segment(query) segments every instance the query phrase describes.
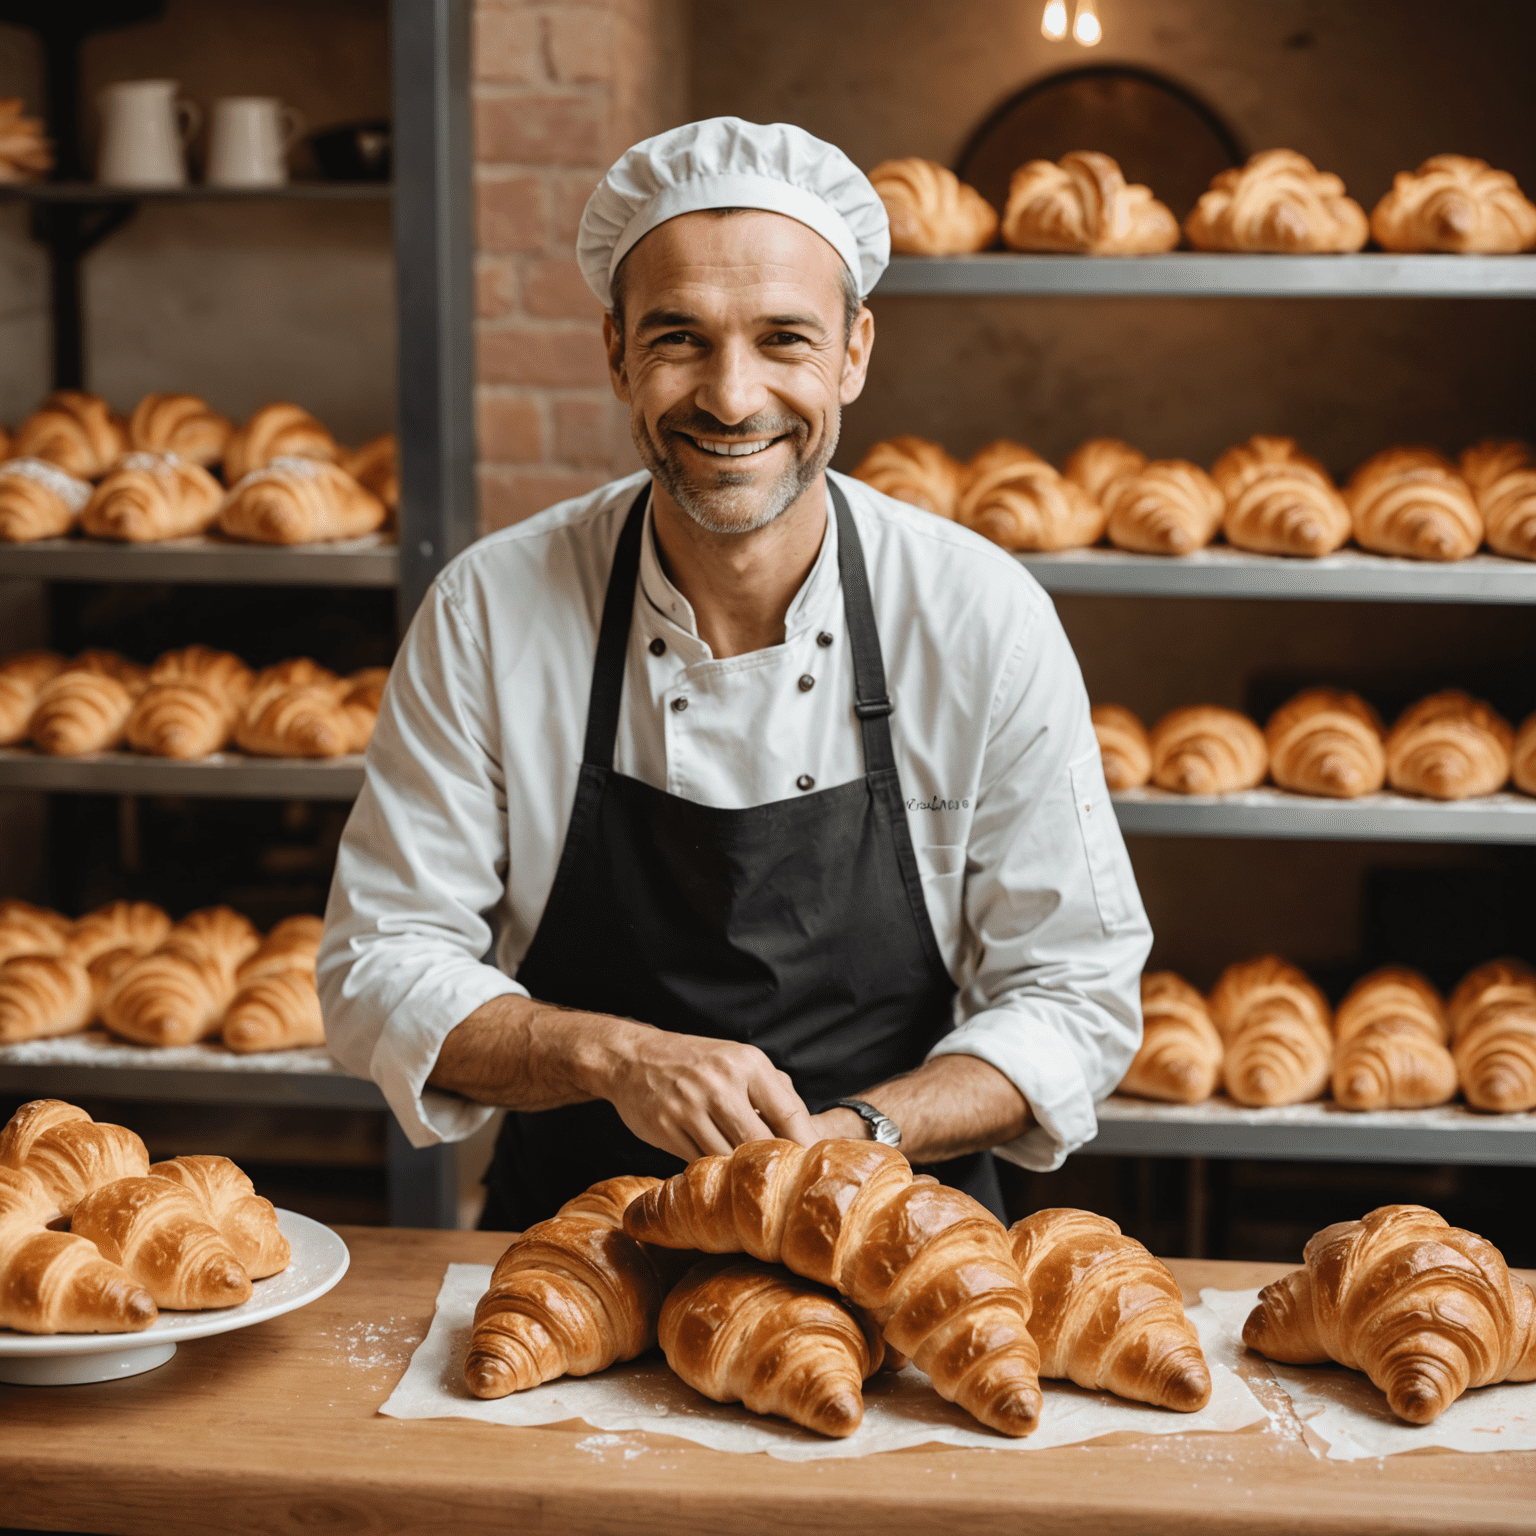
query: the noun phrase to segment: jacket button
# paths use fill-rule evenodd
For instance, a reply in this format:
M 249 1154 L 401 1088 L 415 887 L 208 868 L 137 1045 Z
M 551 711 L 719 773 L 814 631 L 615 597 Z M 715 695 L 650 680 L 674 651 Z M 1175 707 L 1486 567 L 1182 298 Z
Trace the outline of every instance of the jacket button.
M 665 653 L 667 648 L 664 639 L 657 637 L 650 642 L 649 649 L 651 654 L 655 656 L 660 656 Z
M 688 706 L 688 698 L 680 696 L 673 699 L 671 707 L 674 712 L 680 713 L 686 710 Z
M 800 677 L 798 681 L 799 690 L 803 692 L 808 692 L 815 686 L 815 678 L 809 674 L 805 674 Z
M 813 777 L 808 774 L 803 774 L 796 779 L 797 788 L 803 791 L 808 791 L 814 788 L 815 781 Z
M 823 648 L 830 647 L 833 643 L 833 634 L 823 631 L 817 635 L 817 644 Z

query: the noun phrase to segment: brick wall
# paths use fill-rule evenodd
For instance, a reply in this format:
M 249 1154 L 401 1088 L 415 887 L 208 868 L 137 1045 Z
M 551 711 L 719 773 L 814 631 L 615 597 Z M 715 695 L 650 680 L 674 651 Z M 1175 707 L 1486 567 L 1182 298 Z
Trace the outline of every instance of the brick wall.
M 685 117 L 683 0 L 477 0 L 475 11 L 474 133 L 477 216 L 477 426 L 481 523 L 485 532 L 507 525 L 636 467 L 624 410 L 611 398 L 601 340 L 601 309 L 575 266 L 574 247 L 581 210 L 600 176 L 624 147 Z

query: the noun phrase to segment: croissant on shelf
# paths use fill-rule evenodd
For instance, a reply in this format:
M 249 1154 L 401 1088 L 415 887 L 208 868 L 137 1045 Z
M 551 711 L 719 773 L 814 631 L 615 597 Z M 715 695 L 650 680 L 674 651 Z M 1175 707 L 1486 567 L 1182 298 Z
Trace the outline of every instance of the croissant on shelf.
M 1330 553 L 1347 542 L 1352 530 L 1351 514 L 1327 472 L 1317 460 L 1299 450 L 1292 438 L 1259 435 L 1226 451 L 1212 467 L 1211 477 L 1226 502 L 1221 526 L 1229 544 L 1257 553 L 1287 556 L 1318 557 Z
M 311 414 L 295 404 L 280 402 L 264 406 L 230 436 L 224 452 L 223 469 L 226 483 L 232 487 L 247 475 L 281 457 L 300 457 L 335 463 L 341 459 L 343 451 L 332 436 Z
M 652 1178 L 625 1175 L 600 1182 L 515 1239 L 494 1268 L 489 1288 L 477 1305 L 464 1369 L 466 1385 L 477 1398 L 499 1398 L 565 1375 L 583 1376 L 631 1359 L 654 1346 L 661 1305 L 685 1260 L 628 1236 L 623 1229 L 624 1211 L 631 1201 L 660 1182 Z
M 1204 998 L 1195 988 L 1171 971 L 1144 973 L 1141 980 L 1143 1040 L 1117 1091 L 1152 1100 L 1190 1104 L 1210 1099 L 1220 1079 L 1224 1048 Z
M 65 659 L 46 650 L 14 654 L 0 664 L 0 746 L 9 746 L 25 739 L 40 689 L 66 667 Z
M 13 458 L 0 463 L 0 542 L 21 543 L 61 537 L 70 532 L 91 496 L 91 485 L 42 458 Z
M 121 744 L 139 686 L 90 667 L 76 664 L 59 673 L 38 691 L 27 732 L 38 751 L 54 756 L 74 756 L 112 750 Z
M 334 757 L 354 751 L 359 722 L 350 716 L 342 703 L 349 687 L 343 680 L 308 662 L 306 671 L 288 662 L 260 674 L 235 731 L 236 743 L 246 752 L 263 756 Z M 313 680 L 285 682 L 286 676 Z
M 170 453 L 135 452 L 125 455 L 98 486 L 81 516 L 81 529 L 90 536 L 127 542 L 156 542 L 204 533 L 214 524 L 223 493 L 218 481 L 204 468 Z
M 42 120 L 23 115 L 23 98 L 11 97 L 0 100 L 0 182 L 17 182 L 35 180 L 45 175 L 54 166 L 53 147 L 47 137 Z
M 941 1395 L 1000 1433 L 1021 1437 L 1036 1428 L 1041 1408 L 1038 1349 L 1029 1331 L 1030 1302 L 1001 1224 L 975 1200 L 926 1177 L 915 1177 L 899 1152 L 875 1143 L 832 1140 L 807 1148 L 776 1138 L 745 1143 L 729 1155 L 703 1156 L 667 1182 L 640 1195 L 624 1213 L 624 1231 L 643 1241 L 709 1253 L 744 1253 L 834 1289 L 871 1314 L 887 1344 L 913 1359 Z
M 151 1165 L 148 1174 L 179 1185 L 196 1199 L 204 1215 L 252 1282 L 283 1272 L 291 1261 L 291 1245 L 280 1229 L 276 1212 L 270 1201 L 256 1195 L 250 1177 L 231 1160 L 222 1156 L 190 1155 Z
M 1395 790 L 1445 800 L 1457 800 L 1490 794 L 1502 788 L 1510 777 L 1513 732 L 1510 725 L 1485 704 L 1454 688 L 1430 696 L 1407 709 L 1392 728 L 1385 745 L 1387 780 Z
M 128 447 L 126 427 L 101 397 L 77 390 L 57 390 L 50 394 L 42 407 L 19 426 L 11 441 L 11 455 L 16 458 L 40 458 L 57 466 L 76 479 L 93 480 L 103 476 Z
M 1149 737 L 1152 760 L 1152 780 L 1158 787 L 1182 794 L 1216 795 L 1251 789 L 1261 783 L 1268 769 L 1268 753 L 1263 732 L 1243 714 L 1217 706 L 1186 706 L 1167 713 L 1153 727 Z
M 1401 252 L 1446 252 L 1462 254 L 1513 254 L 1536 247 L 1536 207 L 1524 196 L 1512 174 L 1494 169 L 1481 159 L 1451 154 L 1433 156 L 1412 172 L 1397 172 L 1391 190 L 1377 203 L 1370 217 L 1370 231 L 1383 250 Z
M 393 433 L 386 433 L 370 440 L 345 457 L 344 466 L 348 473 L 366 489 L 381 500 L 391 513 L 399 509 L 399 492 L 398 441 Z
M 1157 460 L 1113 478 L 1104 489 L 1104 505 L 1108 514 L 1107 531 L 1111 543 L 1126 550 L 1161 555 L 1186 555 L 1209 544 L 1221 526 L 1225 502 L 1214 481 L 1198 466 L 1186 460 Z
M 995 241 L 1000 223 L 997 213 L 983 197 L 942 165 L 916 156 L 883 161 L 867 174 L 889 217 L 891 251 L 930 256 L 974 253 L 984 250 Z
M 1536 795 L 1536 714 L 1532 714 L 1523 724 L 1516 735 L 1512 746 L 1511 777 L 1516 788 L 1529 795 Z
M 1485 541 L 1490 549 L 1507 557 L 1536 561 L 1536 455 L 1523 441 L 1487 440 L 1463 450 L 1459 463 L 1460 473 L 1469 486 L 1484 524 Z
M 1116 704 L 1099 704 L 1092 707 L 1091 719 L 1099 747 L 1106 784 L 1112 792 L 1144 786 L 1152 775 L 1152 756 L 1148 733 L 1138 717 L 1128 709 Z
M 1376 553 L 1445 562 L 1462 560 L 1475 553 L 1484 535 L 1484 524 L 1469 486 L 1449 460 L 1433 449 L 1418 447 L 1389 448 L 1371 457 L 1354 472 L 1344 490 L 1344 499 L 1351 512 L 1355 540 L 1364 548 Z
M 148 1153 L 139 1137 L 122 1126 L 95 1123 L 85 1110 L 58 1100 L 35 1100 L 21 1106 L 0 1131 L 0 1169 L 24 1171 L 38 1180 L 48 1204 L 48 1218 L 71 1217 L 79 1203 L 94 1191 L 118 1180 L 148 1173 Z
M 1009 550 L 1045 551 L 1085 546 L 1096 542 L 1103 534 L 1107 515 L 1098 503 L 1032 451 L 1004 439 L 980 450 L 970 462 L 956 512 L 958 522 Z
M 1057 1208 L 1038 1211 L 1009 1229 L 1012 1250 L 1032 1302 L 1030 1330 L 1040 1350 L 1042 1377 L 1068 1379 L 1080 1386 L 1182 1412 L 1196 1412 L 1208 1404 L 1213 1386 L 1196 1330 L 1185 1314 L 1180 1286 L 1169 1271 L 1139 1242 L 1122 1234 L 1117 1223 L 1084 1210 Z
M 1386 766 L 1383 725 L 1373 708 L 1355 693 L 1322 687 L 1305 690 L 1275 711 L 1264 730 L 1271 775 L 1278 786 L 1298 793 L 1337 798 L 1352 798 L 1379 791 L 1385 782 Z
M 941 445 L 911 434 L 904 434 L 872 446 L 854 470 L 853 475 L 886 495 L 948 518 L 954 518 L 966 471 L 964 465 L 949 455 Z
M 16 956 L 64 954 L 72 928 L 69 920 L 47 910 L 17 899 L 8 899 L 0 903 L 0 965 Z
M 1359 980 L 1340 1004 L 1335 1016 L 1335 1058 L 1332 1080 L 1333 1098 L 1350 1110 L 1409 1109 L 1444 1104 L 1454 1097 L 1458 1084 L 1457 1067 L 1447 1047 L 1449 1028 L 1445 1006 L 1436 989 L 1416 971 L 1389 965 Z
M 81 965 L 89 966 L 103 955 L 124 949 L 140 955 L 149 954 L 164 942 L 172 926 L 170 918 L 161 908 L 150 902 L 119 900 L 107 904 L 87 914 L 71 926 L 65 944 L 66 952 Z
M 300 915 L 279 923 L 237 972 L 237 991 L 222 1021 L 222 1040 L 229 1049 L 243 1053 L 324 1045 L 325 1033 L 315 979 L 315 968 L 323 927 L 320 918 Z
M 390 668 L 378 667 L 365 669 L 351 675 L 345 680 L 346 690 L 341 696 L 341 706 L 351 728 L 351 752 L 364 752 L 373 734 Z
M 238 716 L 254 685 L 255 674 L 234 655 L 197 645 L 163 655 L 150 671 L 148 687 L 138 700 L 126 724 L 126 738 L 132 749 L 153 755 L 179 759 L 202 758 L 230 744 Z
M 1300 970 L 1274 955 L 1226 967 L 1209 998 L 1210 1014 L 1224 1043 L 1223 1085 L 1231 1098 L 1244 1106 L 1263 1107 L 1305 1102 L 1319 1097 L 1329 1080 L 1334 1050 L 1330 1009 L 1323 995 Z
M 1502 960 L 1479 967 L 1467 975 L 1453 993 L 1448 1006 L 1453 1056 L 1466 1102 L 1479 1110 L 1506 1113 L 1536 1109 L 1536 973 L 1519 961 Z
M 1254 154 L 1243 166 L 1218 173 L 1185 221 L 1184 232 L 1194 249 L 1214 251 L 1296 253 L 1347 253 L 1361 250 L 1369 235 L 1369 224 L 1362 206 L 1346 194 L 1344 183 L 1336 174 L 1320 172 L 1306 156 L 1292 150 L 1276 149 Z
M 1503 1381 L 1536 1381 L 1536 1299 L 1525 1282 L 1510 1274 L 1498 1249 L 1474 1233 L 1450 1226 L 1437 1213 L 1418 1205 L 1380 1207 L 1358 1221 L 1341 1222 L 1316 1233 L 1305 1246 L 1304 1267 L 1265 1287 L 1243 1328 L 1244 1344 L 1269 1358 L 1298 1366 L 1334 1361 L 1365 1373 L 1398 1417 L 1412 1424 L 1430 1424 L 1468 1389 Z
M 152 393 L 144 396 L 135 408 L 128 422 L 129 443 L 133 449 L 153 453 L 174 455 L 187 462 L 206 468 L 222 461 L 234 429 L 233 423 L 197 396 L 181 393 Z
M 33 954 L 17 956 L 0 965 L 0 1045 L 73 1033 L 86 1027 L 92 1017 L 94 1001 L 91 979 L 86 967 L 67 955 Z
M 1085 440 L 1067 459 L 1063 469 L 1064 476 L 1085 491 L 1094 500 L 1107 508 L 1111 486 L 1122 477 L 1140 473 L 1148 463 L 1146 454 L 1119 439 L 1105 437 Z
M 234 482 L 217 513 L 218 526 L 228 536 L 249 541 L 289 545 L 357 538 L 380 529 L 388 515 L 383 501 L 360 484 L 339 465 L 315 458 L 286 455 L 274 458 Z
M 1059 162 L 1032 160 L 1013 173 L 1001 227 L 1004 244 L 1017 251 L 1081 253 L 1099 255 L 1131 255 L 1170 251 L 1179 243 L 1180 231 L 1176 217 L 1145 186 L 1127 183 L 1115 159 L 1099 152 L 1081 151 L 1065 154 Z

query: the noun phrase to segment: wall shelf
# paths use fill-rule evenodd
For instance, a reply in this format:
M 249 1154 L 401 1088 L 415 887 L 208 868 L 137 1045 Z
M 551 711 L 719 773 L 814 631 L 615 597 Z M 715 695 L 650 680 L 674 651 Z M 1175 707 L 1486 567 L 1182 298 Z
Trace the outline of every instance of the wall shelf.
M 150 202 L 251 201 L 291 200 L 312 201 L 375 201 L 392 197 L 395 190 L 390 182 L 292 182 L 273 187 L 225 187 L 200 184 L 177 187 L 139 188 L 75 182 L 0 183 L 0 201 L 18 201 L 32 203 L 97 205 Z
M 0 544 L 0 578 L 60 581 L 307 585 L 389 588 L 399 581 L 399 550 L 394 540 L 375 535 L 363 539 L 299 546 L 243 544 L 205 537 L 141 544 L 79 539 L 53 539 L 24 544 Z
M 185 761 L 114 752 L 77 757 L 52 757 L 17 749 L 0 749 L 0 789 L 116 795 L 148 795 L 348 801 L 355 799 L 363 784 L 363 758 L 360 754 L 328 759 L 281 759 L 219 754 L 204 759 Z
M 1101 257 L 993 253 L 950 257 L 895 256 L 874 292 L 876 296 L 1068 296 L 1389 297 L 1536 298 L 1536 255 L 1492 256 L 1366 254 L 1311 256 L 1177 252 L 1159 256 Z

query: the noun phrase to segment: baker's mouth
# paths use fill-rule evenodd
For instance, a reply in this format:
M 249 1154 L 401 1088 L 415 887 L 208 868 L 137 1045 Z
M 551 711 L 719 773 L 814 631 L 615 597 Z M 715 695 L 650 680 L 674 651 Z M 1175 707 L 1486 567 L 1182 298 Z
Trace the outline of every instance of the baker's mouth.
M 714 439 L 679 433 L 698 451 L 715 456 L 737 458 L 756 455 L 785 440 L 789 434 L 763 439 L 752 440 L 732 439 Z

